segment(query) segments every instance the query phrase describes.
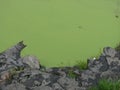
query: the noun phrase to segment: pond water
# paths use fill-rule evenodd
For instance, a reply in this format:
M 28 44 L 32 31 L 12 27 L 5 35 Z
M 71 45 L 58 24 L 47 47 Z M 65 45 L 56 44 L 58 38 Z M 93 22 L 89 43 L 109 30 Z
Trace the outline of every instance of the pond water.
M 65 66 L 63 65 L 71 66 L 77 63 L 77 61 L 82 60 L 86 60 L 91 57 L 97 56 L 102 49 L 103 47 L 108 46 L 114 47 L 120 40 L 120 0 L 0 0 L 0 51 L 2 51 L 11 46 L 22 40 L 24 41 L 24 43 L 28 45 L 26 49 L 23 50 L 22 55 L 24 56 L 30 54 L 28 55 L 33 55 L 37 56 L 40 60 L 40 63 L 48 67 L 55 66 Z

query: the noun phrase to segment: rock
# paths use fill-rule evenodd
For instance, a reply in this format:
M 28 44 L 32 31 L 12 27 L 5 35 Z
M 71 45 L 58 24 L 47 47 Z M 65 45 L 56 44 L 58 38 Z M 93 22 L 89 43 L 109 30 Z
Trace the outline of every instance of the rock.
M 118 65 L 120 65 L 120 61 L 119 58 L 115 57 L 115 58 L 106 57 L 106 59 L 108 63 L 109 66 L 113 65 L 112 66 L 112 67 Z
M 45 86 L 50 84 L 51 82 L 52 81 L 43 80 L 41 86 Z
M 37 87 L 42 85 L 43 80 L 40 76 L 40 78 L 38 78 L 34 76 L 35 77 L 32 77 L 28 79 L 26 79 L 23 83 L 26 87 L 30 88 Z
M 113 72 L 111 70 L 107 70 L 109 71 L 102 72 L 100 76 L 102 78 L 111 78 L 109 77 L 113 76 Z
M 17 83 L 13 84 L 12 84 L 5 86 L 7 87 L 2 88 L 2 90 L 27 90 L 25 89 L 26 87 L 24 85 Z
M 63 89 L 68 90 L 76 90 L 77 87 L 78 89 L 78 82 L 74 80 L 76 79 L 66 78 L 68 77 L 63 77 L 57 80 L 59 81 L 57 81 L 60 85 L 60 87 L 61 85 Z M 72 87 L 71 88 L 71 86 L 72 86 Z
M 36 80 L 35 82 L 34 80 L 34 86 L 40 86 L 42 84 L 40 82 Z
M 87 64 L 88 62 L 88 69 L 92 71 L 97 73 L 98 72 L 99 72 L 100 67 L 101 69 L 102 64 L 103 63 L 101 63 L 97 60 L 88 60 Z M 97 63 L 97 64 L 96 65 L 96 63 Z
M 120 51 L 118 51 L 115 57 L 118 57 L 120 60 Z
M 116 50 L 110 47 L 105 47 L 103 50 L 103 55 L 106 56 L 115 57 L 116 53 L 117 53 Z
M 100 64 L 101 63 L 102 65 L 99 70 L 100 72 L 107 71 L 109 68 L 109 66 L 105 56 L 100 56 L 98 60 Z M 95 64 L 98 65 L 99 65 L 99 64 Z
M 89 70 L 84 70 L 86 71 L 83 71 L 80 78 L 81 80 L 81 86 L 88 87 L 92 85 L 95 85 L 97 82 L 98 78 L 96 78 L 96 77 L 98 73 L 93 72 Z
M 40 69 L 40 67 L 39 60 L 34 56 L 26 56 L 22 58 L 22 61 L 25 65 L 26 64 L 32 69 Z
M 65 90 L 57 83 L 55 83 L 52 85 L 52 89 L 55 90 Z
M 108 68 L 108 64 L 105 58 L 104 57 L 100 57 L 99 60 L 89 60 L 88 63 L 88 69 L 92 71 L 93 72 L 100 73 L 98 72 L 106 71 Z
M 96 86 L 99 80 L 103 78 L 110 80 L 115 80 L 120 78 L 120 51 L 118 51 L 110 47 L 105 47 L 103 50 L 103 52 L 98 59 L 94 58 L 92 59 L 88 59 L 87 63 L 87 67 L 85 70 L 81 70 L 74 66 L 72 67 L 50 67 L 52 68 L 41 67 L 41 66 L 38 59 L 34 56 L 29 56 L 21 57 L 20 54 L 21 51 L 26 45 L 23 44 L 23 42 L 19 42 L 19 43 L 9 49 L 4 51 L 5 52 L 0 53 L 0 90 L 88 90 L 88 88 L 95 85 Z M 72 75 L 71 74 L 76 76 L 72 78 L 69 76 Z
M 20 52 L 23 51 L 21 50 L 27 46 L 23 44 L 23 41 L 22 41 L 18 43 L 14 46 L 1 53 L 0 56 L 2 56 L 2 58 L 6 58 L 6 59 L 10 58 L 16 60 L 20 58 Z
M 1 72 L 0 77 L 0 83 L 5 81 L 6 80 L 10 79 L 11 74 L 9 73 L 11 72 L 5 71 L 3 72 Z
M 33 90 L 53 90 L 51 87 L 47 86 L 41 86 L 33 88 Z

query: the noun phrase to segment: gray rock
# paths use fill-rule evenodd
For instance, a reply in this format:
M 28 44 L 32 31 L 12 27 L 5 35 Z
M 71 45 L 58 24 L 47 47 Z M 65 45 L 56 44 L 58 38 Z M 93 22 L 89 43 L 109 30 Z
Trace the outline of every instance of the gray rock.
M 10 79 L 11 76 L 10 72 L 6 71 L 4 71 L 0 73 L 0 82 Z
M 27 46 L 23 44 L 23 41 L 22 41 L 18 43 L 12 47 L 3 52 L 2 51 L 2 56 L 5 56 L 3 57 L 7 59 L 10 58 L 16 60 L 20 58 L 20 52 L 23 51 L 21 50 Z
M 35 87 L 36 86 L 40 86 L 42 84 L 36 80 L 34 82 Z
M 41 86 L 45 86 L 50 84 L 51 82 L 52 81 L 43 80 Z
M 115 65 L 120 65 L 120 61 L 119 58 L 115 57 L 114 58 L 106 57 L 106 61 L 107 60 L 109 66 L 113 64 L 112 63 L 116 64 L 114 65 L 117 66 Z M 112 66 L 112 67 L 113 67 L 114 66 Z
M 98 73 L 100 68 L 104 65 L 103 64 L 97 60 L 88 60 L 88 68 L 90 71 Z M 96 65 L 96 63 L 97 63 L 97 64 Z
M 18 83 L 14 84 L 12 84 L 5 86 L 7 87 L 2 88 L 2 90 L 27 90 L 24 88 L 27 88 L 23 85 Z
M 102 65 L 99 70 L 101 72 L 107 71 L 109 68 L 109 66 L 105 56 L 100 56 L 98 60 L 100 64 L 101 63 L 102 63 Z M 95 64 L 98 65 L 99 65 L 99 64 Z
M 40 87 L 36 87 L 31 90 L 53 90 L 51 87 L 47 86 L 38 86 Z
M 42 72 L 42 75 L 44 79 L 48 79 L 50 77 L 50 73 Z
M 40 69 L 40 64 L 38 59 L 34 56 L 26 56 L 22 58 L 22 62 L 25 64 L 26 64 L 32 69 Z
M 61 85 L 59 86 L 63 86 L 61 87 L 66 90 L 72 90 L 70 89 L 75 90 L 78 86 L 78 82 L 74 80 L 76 79 L 66 78 L 68 77 L 63 77 L 59 79 L 58 80 L 57 82 Z
M 120 72 L 119 74 L 119 75 L 118 75 L 110 70 L 107 71 L 103 72 L 102 72 L 100 76 L 101 78 L 105 78 L 109 80 L 118 80 L 120 77 Z
M 115 57 L 116 53 L 117 54 L 116 50 L 110 47 L 105 47 L 103 50 L 103 55 L 106 56 Z
M 27 69 L 29 72 L 31 76 L 37 75 L 41 74 L 41 71 L 37 69 L 33 69 L 31 70 Z M 26 70 L 25 69 L 25 71 L 26 71 Z
M 90 71 L 91 70 L 87 70 L 83 71 L 80 78 L 81 78 L 81 86 L 86 87 L 90 86 L 91 85 L 95 85 L 97 81 L 98 77 L 97 79 L 96 77 L 98 73 Z
M 80 88 L 76 89 L 77 90 L 87 90 L 87 87 L 78 87 Z
M 66 90 L 62 88 L 58 83 L 54 83 L 52 86 L 52 89 L 55 90 Z
M 93 59 L 89 59 L 87 63 L 87 67 L 86 70 L 79 70 L 78 68 L 74 67 L 57 67 L 47 68 L 45 67 L 41 68 L 40 65 L 39 61 L 36 57 L 32 56 L 28 56 L 22 57 L 20 55 L 21 50 L 26 46 L 22 43 L 24 42 L 19 42 L 18 44 L 7 50 L 1 53 L 0 54 L 0 90 L 43 90 L 87 90 L 89 86 L 97 85 L 98 81 L 103 78 L 109 79 L 112 80 L 119 79 L 120 77 L 120 52 L 119 52 L 114 49 L 110 47 L 105 47 L 102 54 L 98 59 L 94 58 Z M 68 75 L 71 73 L 78 75 L 73 78 L 70 78 Z M 9 80 L 9 81 L 7 80 L 8 78 Z

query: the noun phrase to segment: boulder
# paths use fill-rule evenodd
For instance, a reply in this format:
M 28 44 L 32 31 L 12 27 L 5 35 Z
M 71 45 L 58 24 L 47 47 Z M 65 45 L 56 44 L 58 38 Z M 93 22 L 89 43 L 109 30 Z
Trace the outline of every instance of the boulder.
M 115 56 L 117 52 L 116 50 L 110 47 L 105 47 L 103 50 L 103 55 L 106 56 L 115 57 Z
M 40 64 L 38 59 L 34 56 L 26 56 L 21 59 L 23 63 L 24 64 L 28 65 L 31 69 L 40 69 Z

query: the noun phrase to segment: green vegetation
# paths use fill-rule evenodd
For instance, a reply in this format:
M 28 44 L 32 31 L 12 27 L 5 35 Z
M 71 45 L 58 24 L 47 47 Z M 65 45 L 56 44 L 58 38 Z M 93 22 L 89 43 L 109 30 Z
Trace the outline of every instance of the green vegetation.
M 120 51 L 120 42 L 116 45 L 115 49 L 118 51 Z
M 74 66 L 78 68 L 79 70 L 83 70 L 87 69 L 87 61 L 85 60 L 79 60 L 79 62 L 78 60 Z M 96 56 L 92 56 L 88 58 L 94 59 L 94 58 L 98 59 L 101 54 L 101 52 L 99 52 Z
M 118 80 L 113 81 L 111 80 L 101 79 L 98 83 L 98 85 L 94 87 L 92 87 L 88 90 L 120 90 L 120 81 Z
M 85 70 L 87 67 L 87 61 L 80 60 L 79 62 L 78 60 L 75 66 L 76 67 L 81 70 Z
M 68 77 L 72 78 L 76 78 L 78 76 L 72 71 L 74 70 L 69 70 L 67 76 L 68 74 Z

